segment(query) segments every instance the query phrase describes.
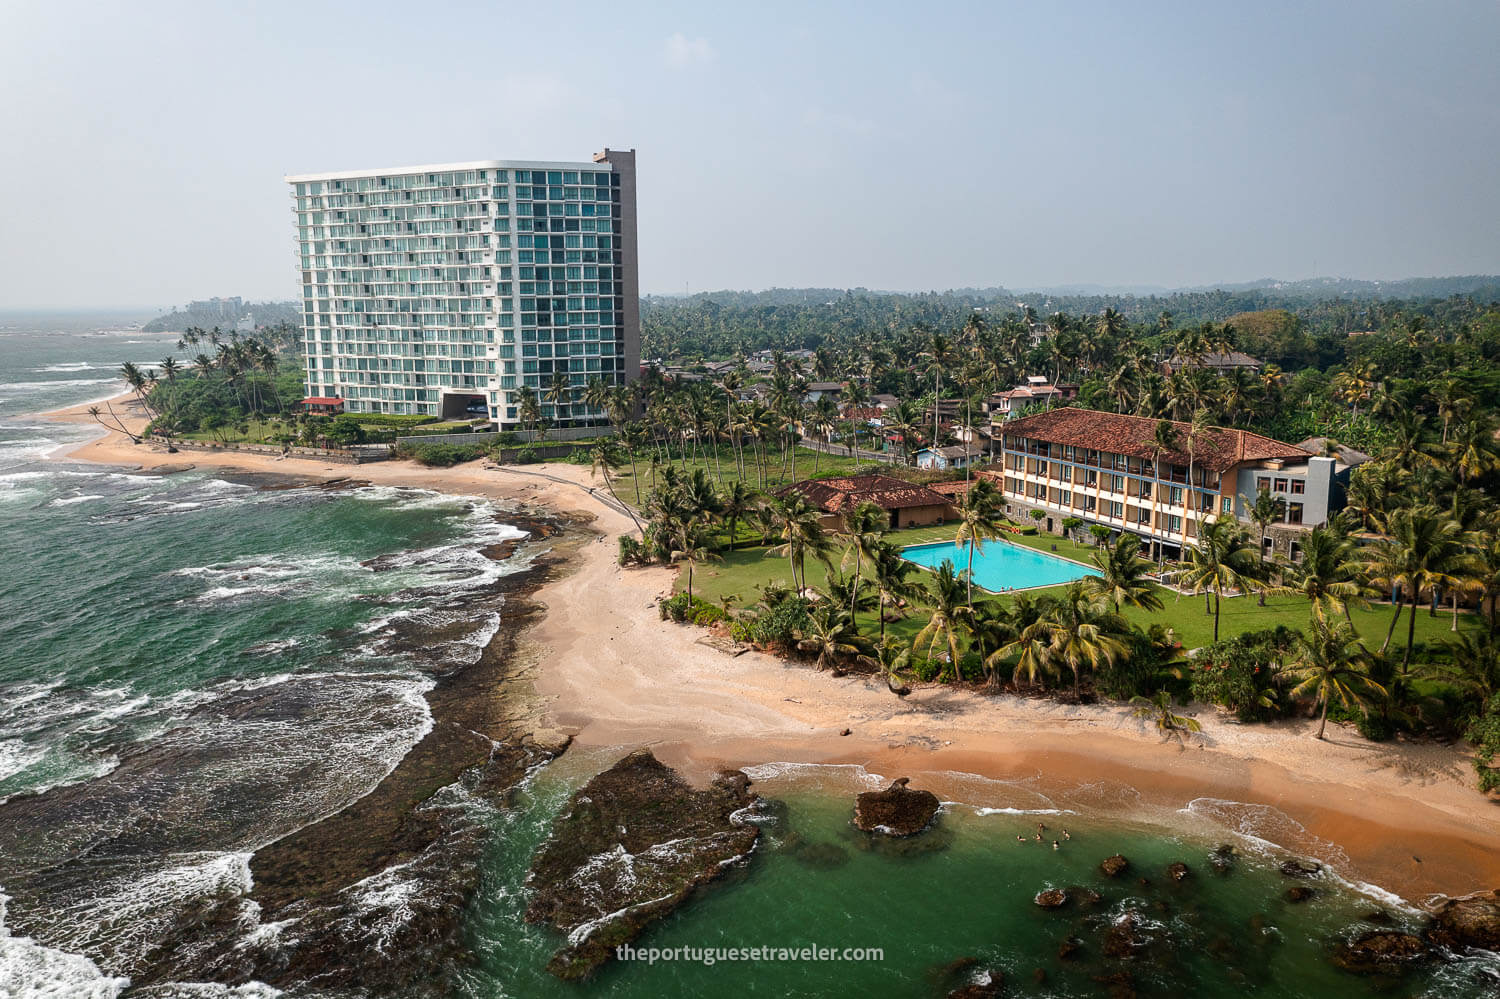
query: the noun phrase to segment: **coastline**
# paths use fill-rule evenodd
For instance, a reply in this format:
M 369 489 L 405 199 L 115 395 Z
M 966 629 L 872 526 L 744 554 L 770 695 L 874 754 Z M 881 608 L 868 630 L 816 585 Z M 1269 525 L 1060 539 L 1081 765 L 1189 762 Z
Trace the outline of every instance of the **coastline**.
M 1500 804 L 1475 790 L 1472 769 L 1463 750 L 1429 743 L 1370 744 L 1345 726 L 1332 726 L 1326 743 L 1313 740 L 1314 721 L 1295 720 L 1269 725 L 1241 726 L 1200 705 L 1192 706 L 1205 732 L 1186 748 L 1159 742 L 1155 732 L 1120 706 L 1065 706 L 1052 701 L 990 696 L 941 686 L 923 686 L 901 701 L 876 677 L 835 678 L 755 651 L 732 657 L 705 641 L 706 631 L 659 621 L 654 602 L 670 591 L 676 570 L 658 567 L 624 570 L 615 565 L 613 536 L 632 528 L 628 518 L 591 499 L 589 469 L 570 465 L 546 466 L 546 478 L 526 469 L 485 466 L 432 469 L 401 461 L 352 466 L 225 452 L 172 454 L 103 428 L 99 439 L 50 454 L 48 460 L 94 462 L 147 469 L 197 467 L 275 473 L 313 480 L 345 479 L 477 495 L 591 517 L 596 537 L 578 544 L 566 566 L 531 597 L 543 610 L 517 638 L 520 653 L 536 663 L 534 681 L 552 725 L 584 748 L 650 746 L 662 760 L 701 782 L 720 766 L 750 767 L 772 763 L 855 765 L 885 777 L 908 776 L 947 799 L 977 803 L 971 774 L 998 781 L 1019 781 L 1047 795 L 1096 794 L 1105 808 L 1178 810 L 1201 798 L 1270 807 L 1305 831 L 1307 843 L 1332 843 L 1349 858 L 1345 878 L 1371 882 L 1415 902 L 1435 892 L 1456 895 L 1500 884 Z M 86 403 L 40 416 L 72 423 L 90 423 Z M 140 419 L 127 394 L 114 401 L 127 422 Z

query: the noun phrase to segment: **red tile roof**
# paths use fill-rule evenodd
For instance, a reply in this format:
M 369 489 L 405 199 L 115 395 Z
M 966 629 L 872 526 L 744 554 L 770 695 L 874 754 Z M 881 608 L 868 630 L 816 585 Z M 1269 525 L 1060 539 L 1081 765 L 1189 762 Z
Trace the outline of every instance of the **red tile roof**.
M 868 474 L 859 476 L 800 481 L 778 490 L 778 496 L 794 491 L 800 493 L 821 510 L 827 513 L 839 513 L 844 509 L 868 501 L 886 510 L 930 506 L 943 506 L 948 502 L 945 496 L 927 487 L 914 484 L 886 475 Z
M 1003 424 L 1008 447 L 1012 438 L 1021 437 L 1052 443 L 1082 447 L 1151 460 L 1157 457 L 1154 441 L 1158 419 L 1075 408 L 1066 408 L 1031 415 Z M 1212 427 L 1197 438 L 1192 458 L 1195 466 L 1223 472 L 1243 462 L 1273 459 L 1306 460 L 1310 454 L 1296 446 L 1244 430 Z M 1171 421 L 1177 436 L 1179 448 L 1161 453 L 1162 460 L 1181 465 L 1189 464 L 1187 445 L 1190 423 Z
M 338 405 L 342 405 L 344 401 L 341 397 L 308 397 L 301 400 L 301 404 L 306 405 L 323 405 L 327 406 Z
M 934 491 L 949 497 L 959 496 L 966 493 L 976 480 L 958 480 L 931 483 L 928 487 Z

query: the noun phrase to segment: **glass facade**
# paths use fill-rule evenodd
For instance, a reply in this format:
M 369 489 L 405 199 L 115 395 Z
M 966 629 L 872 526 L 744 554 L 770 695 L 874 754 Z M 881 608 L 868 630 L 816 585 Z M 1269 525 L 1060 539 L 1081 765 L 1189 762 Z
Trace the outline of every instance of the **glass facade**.
M 300 255 L 308 395 L 343 397 L 347 411 L 473 417 L 480 408 L 501 427 L 520 427 L 522 394 L 536 393 L 543 417 L 557 427 L 603 423 L 606 414 L 585 404 L 582 390 L 591 378 L 618 385 L 639 373 L 638 330 L 627 330 L 626 295 L 634 296 L 634 203 L 622 203 L 622 177 L 609 162 L 546 164 L 500 162 L 355 174 L 290 176 Z M 629 240 L 622 239 L 621 220 L 628 215 L 632 227 Z M 632 156 L 628 196 L 634 193 Z

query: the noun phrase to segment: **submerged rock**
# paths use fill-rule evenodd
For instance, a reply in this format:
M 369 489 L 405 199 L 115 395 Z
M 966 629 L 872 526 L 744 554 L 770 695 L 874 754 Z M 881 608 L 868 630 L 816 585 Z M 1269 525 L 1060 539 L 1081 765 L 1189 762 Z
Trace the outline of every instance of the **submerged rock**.
M 1093 981 L 1106 986 L 1106 994 L 1112 999 L 1135 999 L 1137 994 L 1135 989 L 1133 976 L 1127 971 L 1118 971 L 1110 974 L 1093 976 Z
M 1065 890 L 1058 888 L 1053 888 L 1041 892 L 1035 896 L 1034 901 L 1037 906 L 1049 909 L 1059 908 L 1068 903 L 1069 897 Z
M 1102 952 L 1106 957 L 1117 958 L 1131 958 L 1150 941 L 1139 933 L 1139 915 L 1133 911 L 1127 911 L 1113 922 L 1104 934 Z
M 1432 955 L 1426 943 L 1416 935 L 1398 931 L 1383 930 L 1364 933 L 1350 941 L 1338 944 L 1333 955 L 1333 964 L 1347 971 L 1363 974 L 1395 975 Z
M 898 778 L 884 791 L 860 793 L 856 799 L 854 825 L 862 831 L 901 837 L 914 835 L 926 829 L 940 808 L 940 801 L 931 791 L 908 789 L 909 778 Z
M 1116 877 L 1126 871 L 1130 867 L 1129 862 L 1123 855 L 1117 854 L 1103 860 L 1099 866 L 1099 871 L 1108 877 Z
M 787 836 L 779 851 L 814 869 L 821 870 L 835 869 L 848 863 L 851 857 L 847 849 L 834 843 L 805 840 L 799 833 L 793 832 Z
M 533 895 L 526 913 L 527 921 L 548 923 L 568 934 L 567 944 L 549 960 L 548 970 L 562 979 L 582 979 L 648 926 L 679 907 L 697 888 L 717 878 L 730 864 L 749 855 L 760 829 L 737 814 L 760 799 L 749 791 L 749 779 L 740 771 L 722 771 L 707 790 L 697 791 L 644 748 L 629 755 L 575 792 L 569 809 L 555 824 L 550 837 L 535 856 L 527 881 Z
M 1295 903 L 1300 903 L 1309 900 L 1315 896 L 1316 892 L 1312 888 L 1302 884 L 1294 884 L 1287 889 L 1283 896 L 1288 902 Z
M 1064 939 L 1059 945 L 1057 953 L 1058 960 L 1071 960 L 1077 955 L 1081 948 L 1082 944 L 1078 938 L 1070 936 Z
M 1452 949 L 1471 948 L 1500 951 L 1500 889 L 1460 897 L 1443 899 L 1433 908 L 1433 920 L 1427 935 L 1434 944 Z
M 1170 864 L 1167 870 L 1168 876 L 1175 882 L 1181 882 L 1186 880 L 1191 877 L 1191 870 L 1186 863 L 1178 861 Z
M 1220 844 L 1211 854 L 1209 860 L 1210 865 L 1216 874 L 1223 875 L 1228 873 L 1233 867 L 1236 850 L 1232 844 Z

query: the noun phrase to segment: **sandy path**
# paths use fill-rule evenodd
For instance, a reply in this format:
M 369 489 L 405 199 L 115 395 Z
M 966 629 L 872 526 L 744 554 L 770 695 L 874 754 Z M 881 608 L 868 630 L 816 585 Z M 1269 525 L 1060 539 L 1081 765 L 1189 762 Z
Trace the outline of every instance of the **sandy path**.
M 58 458 L 146 466 L 187 463 L 312 476 L 339 476 L 540 504 L 594 515 L 601 537 L 581 548 L 576 572 L 538 591 L 549 612 L 527 637 L 543 663 L 538 684 L 557 724 L 584 746 L 652 745 L 662 759 L 701 777 L 720 765 L 742 766 L 769 762 L 854 763 L 886 776 L 912 775 L 947 796 L 973 800 L 974 786 L 950 771 L 1023 782 L 1053 796 L 1108 784 L 1125 802 L 1176 809 L 1205 797 L 1274 807 L 1271 818 L 1305 842 L 1330 841 L 1347 853 L 1356 875 L 1416 899 L 1429 892 L 1459 893 L 1500 884 L 1500 806 L 1475 790 L 1472 768 L 1462 750 L 1433 744 L 1371 744 L 1346 727 L 1330 726 L 1330 739 L 1318 743 L 1310 720 L 1244 727 L 1195 705 L 1204 733 L 1187 748 L 1166 742 L 1119 706 L 1066 707 L 1049 701 L 988 696 L 939 686 L 920 688 L 901 701 L 871 678 L 835 678 L 755 651 L 734 657 L 701 642 L 705 631 L 660 622 L 654 604 L 671 589 L 675 569 L 619 569 L 614 537 L 632 527 L 630 519 L 594 500 L 588 468 L 548 464 L 543 479 L 533 469 L 469 466 L 439 471 L 400 461 L 351 466 L 226 453 L 164 452 L 111 433 Z M 51 415 L 74 422 L 91 422 L 81 407 Z

